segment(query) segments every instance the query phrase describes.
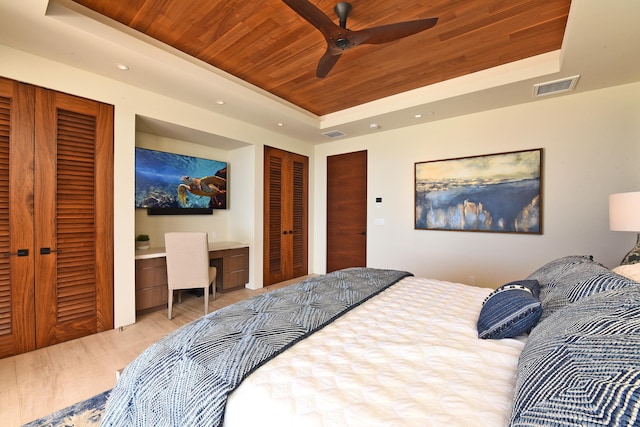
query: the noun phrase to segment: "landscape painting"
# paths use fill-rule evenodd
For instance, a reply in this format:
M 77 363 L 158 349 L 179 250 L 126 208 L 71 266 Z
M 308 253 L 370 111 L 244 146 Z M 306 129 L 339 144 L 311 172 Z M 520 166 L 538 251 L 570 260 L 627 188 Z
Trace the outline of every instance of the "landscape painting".
M 542 148 L 531 150 L 415 163 L 415 228 L 429 230 L 478 231 L 492 232 L 542 234 L 541 190 L 542 186 Z

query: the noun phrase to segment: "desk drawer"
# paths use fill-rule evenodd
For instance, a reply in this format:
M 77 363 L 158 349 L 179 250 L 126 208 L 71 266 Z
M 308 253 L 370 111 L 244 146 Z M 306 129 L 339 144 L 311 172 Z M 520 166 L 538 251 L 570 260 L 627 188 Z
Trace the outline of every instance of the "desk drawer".
M 239 248 L 241 249 L 226 250 L 223 257 L 224 261 L 224 270 L 237 270 L 241 269 L 245 270 L 248 269 L 249 263 L 249 252 L 248 248 Z
M 140 259 L 135 261 L 135 300 L 136 312 L 150 311 L 153 309 L 159 309 L 167 306 L 168 294 L 167 280 L 166 261 L 166 257 L 156 257 L 158 258 Z
M 223 281 L 222 292 L 243 288 L 245 284 L 249 282 L 249 248 L 241 248 L 235 249 L 225 250 L 223 256 Z
M 152 287 L 143 289 L 137 289 L 135 293 L 136 308 L 136 312 L 140 312 L 146 310 L 154 308 L 158 309 L 167 307 L 168 299 L 168 290 L 167 285 L 163 286 Z
M 166 290 L 167 282 L 166 258 L 162 257 L 163 258 L 157 258 L 136 260 L 135 277 L 135 286 L 136 290 L 157 286 L 164 286 Z
M 226 291 L 244 288 L 245 284 L 248 283 L 248 270 L 237 270 L 233 271 L 224 273 L 223 287 L 222 292 L 226 292 Z

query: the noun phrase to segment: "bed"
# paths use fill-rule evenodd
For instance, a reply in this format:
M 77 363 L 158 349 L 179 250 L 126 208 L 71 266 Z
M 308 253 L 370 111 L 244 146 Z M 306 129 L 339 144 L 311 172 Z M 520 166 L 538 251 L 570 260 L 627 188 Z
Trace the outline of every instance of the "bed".
M 263 294 L 213 312 L 158 341 L 127 366 L 110 395 L 102 425 L 107 426 L 463 426 L 539 426 L 637 425 L 640 401 L 640 282 L 606 268 L 586 256 L 569 256 L 549 262 L 525 278 L 491 289 L 416 277 L 408 272 L 365 268 L 346 269 Z

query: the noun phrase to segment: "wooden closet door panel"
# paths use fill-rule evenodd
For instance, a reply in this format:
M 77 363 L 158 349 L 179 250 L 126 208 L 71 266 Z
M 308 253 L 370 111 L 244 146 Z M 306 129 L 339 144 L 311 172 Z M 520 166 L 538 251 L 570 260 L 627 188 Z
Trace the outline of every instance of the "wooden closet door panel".
M 292 216 L 291 221 L 293 234 L 291 235 L 292 239 L 291 246 L 292 277 L 299 277 L 308 274 L 308 170 L 308 157 L 297 155 L 292 155 L 291 169 L 291 180 L 292 184 L 291 193 L 291 208 Z
M 35 219 L 36 273 L 36 341 L 38 348 L 113 328 L 113 248 L 112 244 L 113 218 L 112 198 L 113 188 L 113 116 L 112 107 L 96 102 L 44 89 L 36 88 L 36 110 L 35 203 L 38 208 Z
M 98 107 L 97 119 L 98 125 L 97 131 L 98 139 L 96 146 L 96 175 L 95 200 L 97 208 L 95 229 L 96 243 L 96 252 L 97 308 L 97 331 L 103 331 L 113 329 L 114 325 L 114 223 L 114 108 L 110 105 L 100 103 Z
M 308 274 L 308 158 L 304 156 L 265 146 L 264 203 L 264 286 Z
M 35 349 L 34 290 L 33 203 L 33 177 L 32 173 L 34 150 L 33 130 L 34 116 L 34 87 L 6 79 L 0 78 L 0 358 Z M 19 249 L 29 251 L 27 256 L 16 256 Z
M 293 224 L 292 194 L 293 190 L 292 175 L 291 154 L 285 151 L 283 154 L 281 194 L 275 196 L 281 198 L 281 213 L 280 236 L 281 240 L 280 249 L 280 255 L 282 276 L 278 278 L 278 281 L 287 280 L 293 277 L 292 271 L 293 269 Z
M 283 220 L 282 216 L 283 206 L 283 201 L 281 196 L 283 191 L 283 158 L 279 150 L 274 150 L 269 147 L 265 147 L 265 154 L 264 165 L 265 171 L 264 194 L 264 269 L 263 280 L 265 285 L 272 284 L 284 280 L 283 261 L 283 230 L 282 226 Z

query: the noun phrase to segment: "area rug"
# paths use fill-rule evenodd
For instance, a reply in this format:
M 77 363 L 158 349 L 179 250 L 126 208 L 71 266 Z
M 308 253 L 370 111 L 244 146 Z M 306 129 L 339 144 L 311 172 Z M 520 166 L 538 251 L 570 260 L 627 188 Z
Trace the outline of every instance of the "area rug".
M 39 419 L 23 425 L 22 427 L 95 427 L 99 426 L 104 412 L 106 402 L 111 391 L 110 389 L 100 394 L 75 404 Z

